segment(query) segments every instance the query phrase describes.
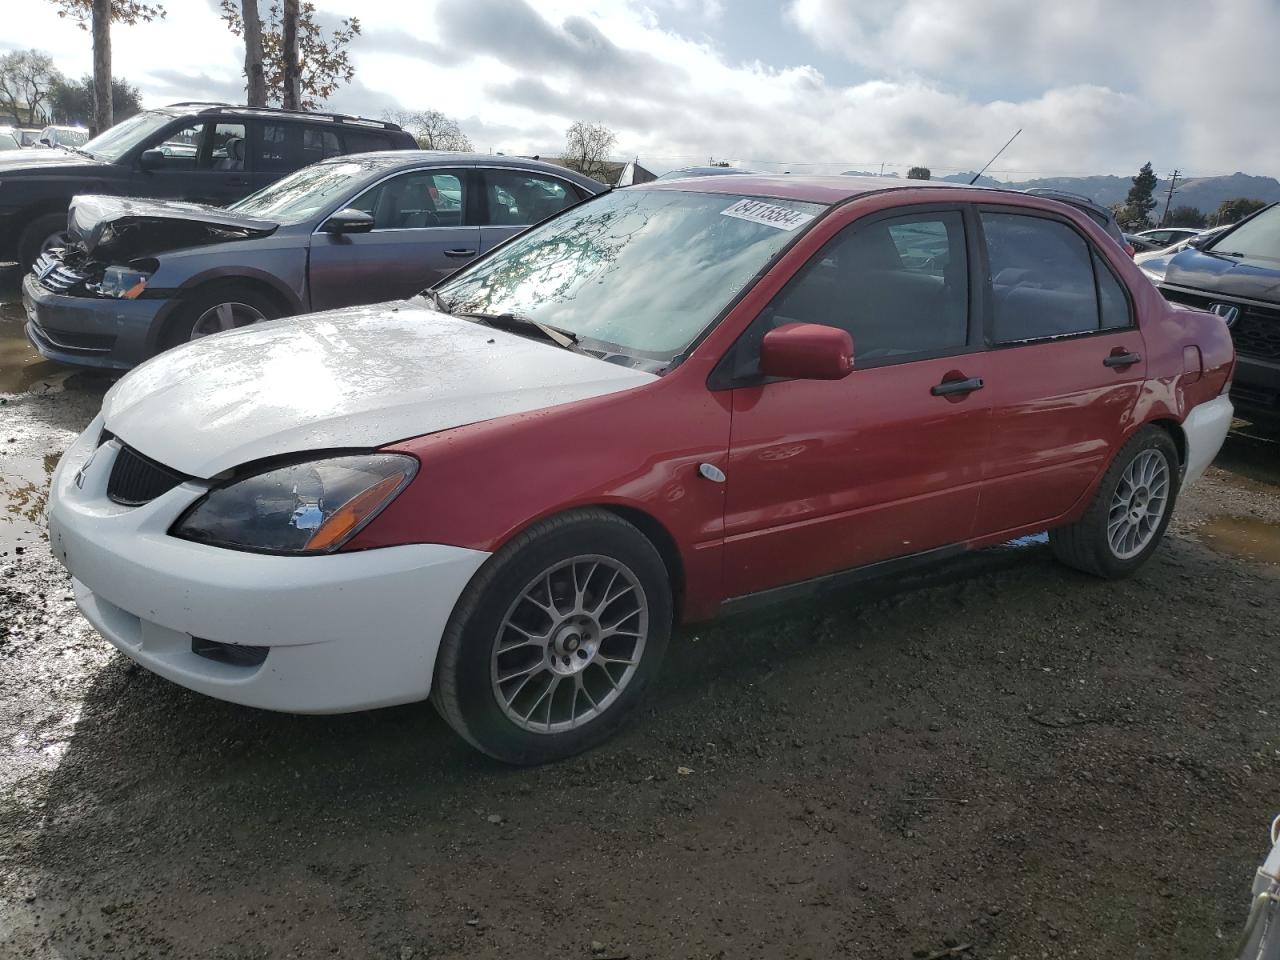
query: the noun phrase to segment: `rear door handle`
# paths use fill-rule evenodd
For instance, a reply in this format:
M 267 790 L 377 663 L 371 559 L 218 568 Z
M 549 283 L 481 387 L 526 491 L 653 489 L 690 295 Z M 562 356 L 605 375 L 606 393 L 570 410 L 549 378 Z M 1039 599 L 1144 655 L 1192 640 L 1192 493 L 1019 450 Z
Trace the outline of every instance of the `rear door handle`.
M 975 377 L 969 379 L 945 381 L 931 388 L 931 394 L 935 396 L 942 396 L 971 393 L 984 387 L 984 382 L 982 378 Z
M 475 252 L 474 249 L 455 248 L 453 249 L 447 249 L 443 252 L 445 256 L 453 258 L 458 258 L 474 256 Z
M 1121 352 L 1119 353 L 1113 353 L 1105 358 L 1103 362 L 1105 366 L 1114 368 L 1131 366 L 1139 362 L 1141 358 L 1139 354 L 1132 352 Z

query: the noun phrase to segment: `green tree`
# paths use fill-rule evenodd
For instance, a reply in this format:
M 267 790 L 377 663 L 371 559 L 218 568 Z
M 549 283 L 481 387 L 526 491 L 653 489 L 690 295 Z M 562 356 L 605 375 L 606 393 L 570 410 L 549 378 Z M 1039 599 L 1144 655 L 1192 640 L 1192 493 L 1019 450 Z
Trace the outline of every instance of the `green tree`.
M 50 113 L 55 121 L 87 125 L 94 119 L 94 78 L 86 73 L 78 80 L 62 80 L 55 85 L 50 94 Z M 142 106 L 139 90 L 122 78 L 113 78 L 111 82 L 113 118 L 118 122 L 140 111 Z
M 929 168 L 921 166 L 912 166 L 907 173 L 907 179 L 922 180 L 926 181 L 931 179 L 931 172 Z
M 55 5 L 59 17 L 73 19 L 83 30 L 92 31 L 95 104 L 94 121 L 91 125 L 92 133 L 100 133 L 113 125 L 111 82 L 112 73 L 110 31 L 111 24 L 117 22 L 131 25 L 165 17 L 166 13 L 162 6 L 133 0 L 49 0 Z
M 346 47 L 362 31 L 358 17 L 344 18 L 331 33 L 317 22 L 315 3 L 301 1 L 298 5 L 298 17 L 296 33 L 299 58 L 300 110 L 316 110 L 340 87 L 354 79 L 355 70 Z M 268 102 L 279 106 L 285 102 L 286 61 L 284 35 L 284 11 L 280 0 L 273 0 L 261 25 L 262 56 Z M 221 0 L 222 18 L 237 37 L 244 37 L 244 25 L 240 0 Z
M 0 56 L 0 109 L 11 117 L 14 125 L 21 126 L 37 124 L 47 109 L 49 95 L 53 87 L 63 79 L 49 55 L 37 50 L 33 50 L 13 51 Z
M 1267 205 L 1264 201 L 1246 198 L 1236 198 L 1223 202 L 1213 216 L 1214 225 L 1225 225 L 1235 223 L 1252 213 Z
M 1171 209 L 1168 218 L 1167 226 L 1202 228 L 1206 226 L 1206 217 L 1199 209 L 1189 206 L 1181 206 Z
M 1132 178 L 1132 184 L 1125 201 L 1131 226 L 1136 227 L 1150 226 L 1150 214 L 1157 204 L 1153 195 L 1158 181 L 1148 160 L 1140 169 L 1137 175 Z

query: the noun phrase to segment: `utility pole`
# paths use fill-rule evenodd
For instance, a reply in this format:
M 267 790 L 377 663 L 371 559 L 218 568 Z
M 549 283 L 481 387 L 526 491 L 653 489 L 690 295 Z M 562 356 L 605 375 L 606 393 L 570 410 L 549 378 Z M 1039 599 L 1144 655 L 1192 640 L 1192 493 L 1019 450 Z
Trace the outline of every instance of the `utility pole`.
M 1176 182 L 1179 177 L 1180 171 L 1175 168 L 1171 178 L 1165 206 L 1160 225 L 1167 226 L 1167 224 L 1171 201 L 1175 188 Z

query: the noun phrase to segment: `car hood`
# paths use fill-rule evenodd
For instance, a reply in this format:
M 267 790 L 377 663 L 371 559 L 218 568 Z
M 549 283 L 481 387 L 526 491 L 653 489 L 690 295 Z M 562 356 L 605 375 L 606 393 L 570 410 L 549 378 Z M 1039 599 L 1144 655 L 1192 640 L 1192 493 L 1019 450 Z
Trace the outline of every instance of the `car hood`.
M 1171 285 L 1267 302 L 1280 302 L 1280 265 L 1273 261 L 1228 258 L 1211 254 L 1189 247 L 1170 259 L 1164 272 L 1164 282 Z
M 277 222 L 240 215 L 228 209 L 187 202 L 128 198 L 106 195 L 79 195 L 73 198 L 68 214 L 68 237 L 70 245 L 95 258 L 131 259 L 174 249 L 265 236 L 279 228 Z
M 79 168 L 89 170 L 99 170 L 111 164 L 59 148 L 25 148 L 17 151 L 6 151 L 0 155 L 0 176 L 19 176 L 25 173 L 38 174 L 46 172 L 70 172 L 59 168 Z
M 144 455 L 186 474 L 206 479 L 234 467 L 278 455 L 339 448 L 373 448 L 411 437 L 639 387 L 656 380 L 656 376 L 438 312 L 415 300 L 288 318 L 209 337 L 157 356 L 122 379 L 107 394 L 102 405 L 106 428 Z

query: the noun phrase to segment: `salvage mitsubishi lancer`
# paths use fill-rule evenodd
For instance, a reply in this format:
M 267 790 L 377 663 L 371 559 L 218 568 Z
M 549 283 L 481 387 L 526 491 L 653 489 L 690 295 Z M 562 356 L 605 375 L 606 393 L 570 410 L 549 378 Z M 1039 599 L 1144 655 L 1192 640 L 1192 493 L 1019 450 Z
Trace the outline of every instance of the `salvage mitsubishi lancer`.
M 456 731 L 485 753 L 512 763 L 542 763 L 591 747 L 615 731 L 655 677 L 674 626 L 1048 530 L 1053 553 L 1068 565 L 1108 579 L 1132 574 L 1158 547 L 1179 495 L 1215 457 L 1231 422 L 1232 341 L 1220 317 L 1169 303 L 1086 215 L 1052 200 L 1003 191 L 917 183 L 886 188 L 881 179 L 736 176 L 651 184 L 611 193 L 563 212 L 410 301 L 317 314 L 209 336 L 151 360 L 120 381 L 54 473 L 48 518 L 52 547 L 73 575 L 76 601 L 100 634 L 145 668 L 199 692 L 241 704 L 293 712 L 351 711 L 430 698 Z

